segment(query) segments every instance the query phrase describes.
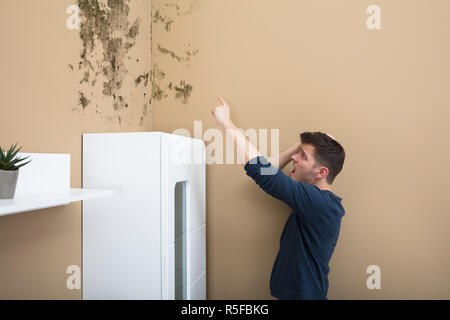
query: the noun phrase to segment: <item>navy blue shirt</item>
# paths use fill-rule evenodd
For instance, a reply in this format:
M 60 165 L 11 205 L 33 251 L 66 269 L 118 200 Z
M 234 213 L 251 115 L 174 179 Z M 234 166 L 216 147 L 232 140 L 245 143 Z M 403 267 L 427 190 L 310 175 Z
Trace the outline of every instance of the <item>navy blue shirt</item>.
M 340 230 L 341 219 L 346 212 L 341 204 L 342 198 L 327 190 L 321 190 L 315 186 L 293 180 L 279 169 L 275 167 L 263 156 L 259 156 L 246 163 L 244 168 L 247 174 L 268 194 L 284 202 L 293 210 L 288 219 L 283 230 L 280 241 L 280 248 L 274 263 L 270 279 L 270 289 L 272 296 L 281 299 L 327 299 L 329 264 L 337 242 Z

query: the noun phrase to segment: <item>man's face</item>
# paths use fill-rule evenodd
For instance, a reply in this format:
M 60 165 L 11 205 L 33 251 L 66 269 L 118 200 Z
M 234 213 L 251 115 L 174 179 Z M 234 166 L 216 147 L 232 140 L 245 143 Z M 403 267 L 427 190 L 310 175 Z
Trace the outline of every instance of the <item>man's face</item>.
M 292 156 L 291 156 L 293 168 L 289 175 L 293 180 L 310 184 L 314 184 L 316 180 L 315 175 L 319 169 L 314 167 L 315 161 L 313 157 L 314 151 L 314 147 L 311 145 L 302 143 L 300 152 Z

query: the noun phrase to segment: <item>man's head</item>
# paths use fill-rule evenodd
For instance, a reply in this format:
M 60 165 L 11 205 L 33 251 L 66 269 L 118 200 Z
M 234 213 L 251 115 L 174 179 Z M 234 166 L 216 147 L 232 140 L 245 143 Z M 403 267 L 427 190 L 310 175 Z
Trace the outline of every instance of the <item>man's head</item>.
M 342 146 L 330 135 L 319 132 L 304 132 L 300 134 L 301 144 L 301 148 L 300 152 L 292 156 L 293 165 L 293 169 L 289 175 L 294 180 L 315 185 L 321 183 L 331 185 L 337 175 L 342 169 L 345 157 L 345 152 Z

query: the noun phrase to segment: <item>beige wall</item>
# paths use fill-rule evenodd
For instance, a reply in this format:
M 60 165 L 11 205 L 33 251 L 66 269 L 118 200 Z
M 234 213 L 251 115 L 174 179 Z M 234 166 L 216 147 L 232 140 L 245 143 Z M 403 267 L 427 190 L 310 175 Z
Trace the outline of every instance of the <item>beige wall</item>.
M 194 120 L 202 120 L 203 129 L 218 128 L 209 111 L 217 104 L 216 95 L 221 95 L 230 103 L 234 122 L 241 128 L 279 129 L 281 150 L 298 140 L 298 132 L 311 130 L 330 133 L 344 145 L 347 155 L 342 173 L 336 179 L 332 189 L 342 198 L 346 210 L 337 247 L 331 262 L 329 299 L 450 298 L 448 214 L 446 191 L 449 134 L 443 131 L 449 117 L 449 23 L 446 16 L 450 6 L 447 0 L 347 1 L 250 0 L 244 1 L 153 0 L 150 14 L 150 1 L 132 1 L 129 16 L 120 16 L 131 24 L 140 16 L 140 33 L 129 51 L 119 55 L 128 72 L 103 77 L 101 70 L 104 48 L 100 42 L 88 59 L 95 62 L 87 83 L 83 81 L 85 66 L 78 70 L 82 46 L 79 31 L 66 29 L 67 6 L 77 2 L 61 0 L 2 1 L 0 15 L 2 47 L 0 88 L 2 95 L 1 146 L 7 146 L 18 141 L 25 152 L 71 153 L 71 186 L 81 188 L 81 134 L 85 132 L 143 131 L 151 130 L 171 132 L 179 127 L 193 131 Z M 288 207 L 264 194 L 245 174 L 241 165 L 207 165 L 207 281 L 208 299 L 271 299 L 268 284 L 282 229 L 289 213 Z M 81 205 L 80 201 L 71 205 L 0 217 L 0 298 L 80 299 L 81 291 L 65 289 L 66 267 L 73 264 L 81 266 Z M 365 26 L 367 6 L 378 4 L 382 11 L 382 31 L 369 31 Z M 382 267 L 381 290 L 368 290 L 366 268 L 374 264 Z M 123 79 L 122 87 L 114 90 L 129 104 L 127 108 L 103 92 L 102 84 L 112 79 Z M 134 80 L 150 71 L 152 65 L 152 89 Z M 80 106 L 80 91 L 90 102 L 85 108 Z M 151 34 L 147 32 L 152 14 L 153 26 Z M 153 50 L 150 60 L 150 36 Z
M 178 1 L 179 7 L 173 5 L 174 1 L 152 0 L 153 12 L 160 10 L 160 17 L 154 25 L 152 60 L 165 75 L 158 85 L 169 96 L 153 103 L 153 129 L 170 132 L 178 128 L 187 128 L 192 134 L 194 120 L 203 120 L 203 131 L 217 126 L 210 112 L 218 103 L 216 96 L 221 95 L 230 104 L 235 125 L 244 128 L 280 128 L 280 148 L 284 149 L 297 141 L 299 132 L 312 130 L 330 133 L 342 143 L 347 153 L 344 169 L 331 187 L 341 197 L 346 210 L 337 247 L 331 262 L 329 299 L 450 298 L 449 210 L 446 195 L 450 175 L 446 168 L 450 155 L 448 145 L 450 134 L 444 129 L 449 125 L 450 23 L 446 16 L 450 9 L 450 3 L 445 0 L 363 1 L 359 0 L 327 1 L 272 0 Z M 214 165 L 207 166 L 207 286 L 209 299 L 270 299 L 269 277 L 278 248 L 282 229 L 290 211 L 288 207 L 264 194 L 244 173 L 242 165 Z M 369 31 L 366 26 L 366 8 L 372 4 L 380 5 L 382 30 Z M 188 102 L 184 104 L 165 87 L 182 79 L 193 87 Z M 377 264 L 381 269 L 381 290 L 369 290 L 366 286 L 366 267 Z M 157 48 L 157 44 L 186 59 L 188 45 L 198 50 L 187 65 Z
M 108 66 L 108 60 L 103 62 L 103 43 L 97 43 L 95 49 L 86 57 L 94 66 L 90 69 L 89 83 L 82 81 L 86 67 L 78 68 L 82 46 L 79 30 L 69 30 L 65 24 L 70 15 L 65 12 L 69 5 L 76 4 L 77 0 L 5 0 L 0 3 L 0 37 L 2 44 L 0 55 L 0 89 L 2 100 L 1 107 L 0 145 L 5 147 L 18 142 L 24 152 L 51 153 L 69 153 L 71 157 L 71 187 L 81 187 L 82 133 L 94 132 L 151 131 L 151 114 L 149 106 L 150 85 L 136 84 L 134 79 L 150 71 L 150 3 L 144 0 L 134 1 L 127 16 L 125 11 L 116 15 L 124 22 L 128 20 L 130 28 L 139 16 L 139 32 L 136 38 L 128 41 L 132 45 L 127 52 L 119 48 L 115 54 L 128 71 L 124 72 L 95 73 Z M 81 201 L 69 205 L 0 217 L 0 299 L 81 299 L 81 290 L 67 290 L 66 285 L 66 268 L 70 265 L 81 265 L 82 230 Z M 128 107 L 115 107 L 113 96 L 103 94 L 103 83 L 112 79 L 122 79 L 122 86 L 114 89 L 114 93 L 128 103 Z M 79 104 L 80 92 L 91 102 L 84 108 Z M 115 36 L 125 39 L 124 30 L 115 30 Z M 144 108 L 147 103 L 147 114 Z

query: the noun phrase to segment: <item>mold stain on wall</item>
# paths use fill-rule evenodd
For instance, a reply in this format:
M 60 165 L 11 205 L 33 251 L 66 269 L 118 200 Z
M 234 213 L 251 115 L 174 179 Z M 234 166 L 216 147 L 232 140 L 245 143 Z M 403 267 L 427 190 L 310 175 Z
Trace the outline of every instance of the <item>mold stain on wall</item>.
M 152 12 L 154 11 L 152 18 L 152 24 L 163 23 L 165 32 L 170 32 L 172 24 L 176 23 L 177 16 L 185 16 L 189 15 L 195 10 L 199 8 L 203 5 L 203 1 L 199 0 L 188 0 L 164 1 L 152 0 Z M 181 100 L 182 104 L 187 104 L 193 89 L 193 86 L 185 80 L 171 81 L 167 85 L 163 85 L 162 82 L 166 76 L 165 72 L 159 69 L 158 63 L 153 63 L 152 71 L 150 77 L 152 85 L 152 95 L 150 99 L 150 104 L 153 99 L 160 101 L 169 95 L 165 92 L 173 92 L 175 100 Z M 186 67 L 190 67 L 189 63 L 192 57 L 198 53 L 198 49 L 191 49 L 189 44 L 184 56 L 180 55 L 158 43 L 154 46 L 152 36 L 152 61 L 157 62 L 160 55 L 167 55 L 177 63 L 181 63 Z M 158 9 L 153 10 L 154 6 Z
M 194 11 L 198 9 L 204 5 L 204 0 L 174 0 L 166 2 L 166 7 L 170 7 L 175 8 L 175 9 L 177 16 L 185 16 L 189 15 Z
M 158 64 L 154 64 L 151 73 L 152 93 L 150 100 L 150 104 L 152 101 L 152 99 L 157 99 L 155 100 L 160 101 L 168 96 L 161 88 L 161 84 L 160 83 L 165 77 L 165 73 L 159 69 Z
M 137 87 L 142 81 L 144 81 L 144 86 L 147 86 L 149 78 L 149 74 L 150 74 L 148 71 L 147 73 L 139 75 L 135 80 L 135 83 Z
M 79 94 L 79 102 L 81 106 L 82 106 L 84 110 L 89 103 L 90 103 L 90 99 L 89 101 L 85 96 L 84 93 L 80 91 Z
M 170 31 L 170 25 L 175 21 L 169 18 L 160 15 L 160 10 L 156 10 L 155 14 L 153 16 L 153 23 L 158 23 L 160 22 L 164 24 L 165 25 L 165 29 L 166 31 Z
M 169 55 L 171 58 L 175 59 L 179 62 L 181 63 L 184 62 L 189 62 L 191 58 L 191 57 L 195 56 L 198 52 L 198 49 L 191 50 L 189 49 L 185 51 L 186 55 L 185 57 L 182 57 L 174 53 L 175 52 L 167 49 L 168 48 L 163 48 L 159 43 L 158 45 L 158 52 Z M 187 45 L 190 46 L 190 44 Z
M 175 98 L 177 99 L 181 99 L 184 104 L 188 104 L 188 99 L 190 95 L 192 90 L 192 85 L 188 84 L 183 80 L 181 80 L 178 87 L 178 85 L 173 85 L 170 81 L 168 88 L 171 90 L 175 91 Z
M 82 45 L 78 66 L 78 70 L 82 75 L 79 84 L 86 84 L 80 92 L 79 104 L 84 109 L 89 108 L 90 101 L 85 98 L 88 92 L 92 93 L 98 82 L 100 86 L 101 94 L 109 100 L 115 115 L 106 118 L 110 120 L 115 119 L 121 125 L 122 119 L 117 112 L 127 109 L 129 105 L 128 100 L 132 93 L 123 93 L 122 89 L 125 78 L 129 73 L 126 67 L 126 58 L 130 59 L 129 50 L 134 47 L 141 28 L 141 19 L 137 16 L 134 21 L 130 21 L 130 6 L 136 4 L 129 0 L 77 0 L 81 18 L 80 37 Z M 144 103 L 142 113 L 147 113 L 148 104 Z M 69 63 L 69 69 L 74 70 L 74 66 Z M 145 81 L 147 87 L 147 80 L 140 78 Z M 139 63 L 139 59 L 135 60 Z
M 188 48 L 184 50 L 184 54 L 180 54 L 160 43 L 154 44 L 152 37 L 153 24 L 163 24 L 165 32 L 170 32 L 178 17 L 187 16 L 202 5 L 202 1 L 185 0 L 169 1 L 163 1 L 156 11 L 152 9 L 150 16 L 150 29 L 142 29 L 142 23 L 139 16 L 131 19 L 130 8 L 134 10 L 137 2 L 129 0 L 76 0 L 80 10 L 81 23 L 80 28 L 81 49 L 79 62 L 67 65 L 70 70 L 79 72 L 80 76 L 79 81 L 80 87 L 78 101 L 80 109 L 76 108 L 71 109 L 82 111 L 92 110 L 97 114 L 102 115 L 110 122 L 115 121 L 120 124 L 126 121 L 123 111 L 128 109 L 130 101 L 133 97 L 133 90 L 123 90 L 124 80 L 134 82 L 134 87 L 141 92 L 138 96 L 142 100 L 141 115 L 138 120 L 139 126 L 143 124 L 153 100 L 160 101 L 170 96 L 182 103 L 187 104 L 194 88 L 186 79 L 169 79 L 158 63 L 158 56 L 166 56 L 188 68 L 192 58 L 199 52 L 188 44 Z M 149 32 L 151 48 L 147 54 L 153 58 L 151 70 L 142 71 L 128 79 L 131 75 L 127 68 L 127 63 L 140 60 L 130 56 L 130 51 L 135 45 L 138 37 L 142 30 Z M 152 92 L 148 98 L 145 91 L 150 82 Z M 101 107 L 102 112 L 99 111 L 99 103 Z

